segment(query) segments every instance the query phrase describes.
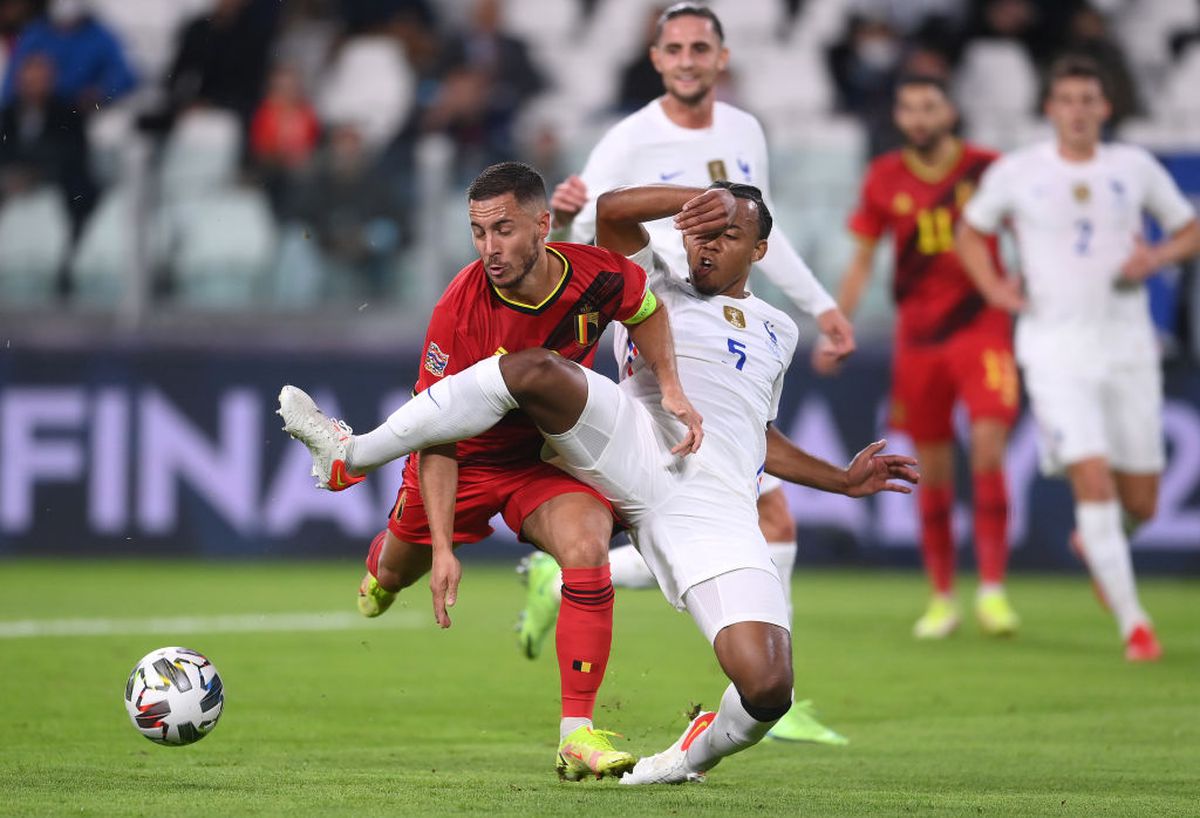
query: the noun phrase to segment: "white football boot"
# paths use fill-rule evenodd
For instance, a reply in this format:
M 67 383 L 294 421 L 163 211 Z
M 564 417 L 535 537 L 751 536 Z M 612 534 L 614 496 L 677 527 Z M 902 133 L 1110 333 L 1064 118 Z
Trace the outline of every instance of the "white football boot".
M 350 475 L 346 467 L 347 449 L 353 430 L 345 422 L 326 416 L 307 393 L 295 386 L 285 385 L 279 395 L 279 408 L 277 412 L 284 420 L 284 431 L 304 444 L 309 450 L 313 460 L 312 476 L 318 479 L 316 488 L 341 491 L 365 479 L 365 475 L 357 476 Z
M 706 771 L 694 769 L 687 761 L 687 750 L 691 745 L 711 724 L 716 715 L 715 712 L 700 712 L 690 723 L 678 740 L 667 749 L 657 754 L 641 758 L 629 773 L 625 774 L 619 781 L 624 785 L 665 784 L 678 784 L 690 782 L 704 782 Z

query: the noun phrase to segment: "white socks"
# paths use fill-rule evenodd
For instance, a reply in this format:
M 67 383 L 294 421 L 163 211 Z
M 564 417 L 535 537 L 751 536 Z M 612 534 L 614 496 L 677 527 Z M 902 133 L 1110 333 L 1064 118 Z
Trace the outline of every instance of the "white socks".
M 767 542 L 770 555 L 778 573 L 783 586 L 785 598 L 790 619 L 792 611 L 792 583 L 791 579 L 794 568 L 797 548 L 797 542 L 794 540 L 786 542 Z
M 518 405 L 503 380 L 500 370 L 500 356 L 492 356 L 435 383 L 392 414 L 382 425 L 365 434 L 352 436 L 347 449 L 347 467 L 352 473 L 362 474 L 411 453 L 428 447 L 470 438 L 488 430 Z
M 585 726 L 592 726 L 593 722 L 590 718 L 582 717 L 562 717 L 560 721 L 560 743 L 569 734 L 580 727 Z
M 656 587 L 656 580 L 641 555 L 633 545 L 625 545 L 610 550 L 609 555 L 611 574 L 614 587 L 642 589 Z
M 747 748 L 759 742 L 777 721 L 764 722 L 756 719 L 748 713 L 742 703 L 741 695 L 731 682 L 725 690 L 715 718 L 709 727 L 701 733 L 686 751 L 687 764 L 691 769 L 703 772 L 712 768 L 723 758 Z
M 1129 546 L 1123 527 L 1121 511 L 1116 500 L 1104 502 L 1081 502 L 1076 505 L 1076 522 L 1088 567 L 1116 618 L 1122 638 L 1127 638 L 1134 627 L 1149 620 L 1138 599 Z

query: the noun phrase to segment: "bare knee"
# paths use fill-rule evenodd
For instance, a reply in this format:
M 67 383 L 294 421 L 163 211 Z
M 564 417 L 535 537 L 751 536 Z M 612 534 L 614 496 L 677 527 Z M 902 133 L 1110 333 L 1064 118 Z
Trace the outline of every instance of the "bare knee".
M 563 568 L 586 568 L 602 566 L 608 564 L 608 540 L 598 535 L 587 534 L 573 537 L 560 539 L 551 546 L 553 555 Z
M 1133 518 L 1139 525 L 1148 522 L 1155 516 L 1157 508 L 1157 495 L 1140 495 L 1139 496 L 1124 498 L 1122 502 L 1122 507 L 1126 514 Z
M 502 375 L 506 385 L 513 396 L 519 401 L 528 396 L 544 394 L 547 389 L 553 389 L 558 379 L 562 377 L 564 369 L 569 364 L 562 357 L 542 347 L 535 347 L 504 355 L 500 363 Z
M 785 707 L 790 703 L 793 689 L 793 673 L 790 661 L 777 661 L 740 680 L 733 680 L 744 701 L 756 708 L 773 709 Z
M 721 630 L 714 641 L 714 648 L 719 662 L 745 702 L 752 707 L 764 710 L 785 708 L 791 700 L 793 681 L 790 635 L 786 629 L 769 623 L 753 621 L 735 623 Z
M 758 502 L 759 523 L 760 529 L 765 539 L 769 542 L 789 542 L 796 539 L 795 523 L 788 508 L 786 498 L 781 488 L 762 494 Z

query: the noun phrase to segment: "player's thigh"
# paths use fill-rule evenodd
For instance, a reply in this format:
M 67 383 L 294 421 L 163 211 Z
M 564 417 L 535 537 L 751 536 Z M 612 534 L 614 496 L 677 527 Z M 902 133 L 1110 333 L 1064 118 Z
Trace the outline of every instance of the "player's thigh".
M 944 351 L 940 347 L 903 345 L 897 347 L 893 359 L 890 422 L 894 428 L 904 431 L 915 441 L 940 441 L 953 439 L 952 415 L 956 396 L 953 376 L 945 361 Z
M 546 440 L 555 455 L 549 462 L 596 490 L 610 501 L 625 521 L 633 525 L 651 508 L 671 494 L 680 469 L 676 458 L 670 452 L 672 430 L 660 429 L 647 410 L 611 380 L 590 370 L 583 370 L 588 380 L 588 401 L 578 421 L 566 434 L 546 434 Z
M 540 504 L 526 517 L 520 530 L 522 537 L 553 556 L 563 568 L 602 566 L 608 563 L 608 546 L 612 531 L 612 516 L 610 507 L 590 492 L 574 491 L 553 497 Z
M 796 539 L 796 525 L 781 484 L 777 484 L 770 490 L 765 490 L 768 484 L 764 478 L 763 490 L 758 499 L 757 506 L 760 531 L 767 542 L 790 542 Z
M 1123 367 L 1114 371 L 1106 383 L 1104 391 L 1105 425 L 1110 447 L 1109 455 L 1113 470 L 1132 474 L 1160 474 L 1165 466 L 1165 448 L 1162 419 L 1163 405 L 1161 372 L 1156 363 L 1151 365 Z
M 1064 367 L 1025 366 L 1025 383 L 1037 428 L 1041 470 L 1048 475 L 1062 475 L 1069 465 L 1097 458 L 1108 461 L 1109 447 L 1105 426 L 1102 383 L 1095 377 L 1079 375 Z

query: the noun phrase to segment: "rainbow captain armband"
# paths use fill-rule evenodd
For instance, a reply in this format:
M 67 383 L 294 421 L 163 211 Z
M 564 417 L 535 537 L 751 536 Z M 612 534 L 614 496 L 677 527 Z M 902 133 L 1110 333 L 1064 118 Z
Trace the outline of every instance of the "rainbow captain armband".
M 657 298 L 648 287 L 639 308 L 631 317 L 621 322 L 623 324 L 627 326 L 637 325 L 647 319 L 650 315 L 654 313 L 658 305 Z

